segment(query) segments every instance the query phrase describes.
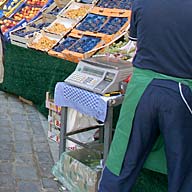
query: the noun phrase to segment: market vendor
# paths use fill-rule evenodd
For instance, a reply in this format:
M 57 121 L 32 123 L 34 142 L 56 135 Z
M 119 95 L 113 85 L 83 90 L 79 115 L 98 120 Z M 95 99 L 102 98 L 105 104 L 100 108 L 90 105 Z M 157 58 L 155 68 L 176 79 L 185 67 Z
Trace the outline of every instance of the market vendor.
M 4 38 L 2 33 L 0 29 L 0 83 L 4 82 L 3 81 L 4 75 L 4 39 L 3 41 Z
M 130 28 L 130 40 L 137 40 L 137 49 L 136 54 L 133 60 L 134 71 L 126 93 L 108 157 L 99 185 L 99 192 L 131 192 L 132 188 L 135 183 L 140 171 L 144 166 L 152 170 L 168 174 L 168 192 L 192 192 L 192 97 L 191 89 L 192 85 L 192 27 L 191 23 L 192 13 L 191 9 L 192 5 L 192 0 L 186 0 L 182 1 L 174 0 L 167 1 L 157 0 L 134 0 L 132 8 L 132 14 Z

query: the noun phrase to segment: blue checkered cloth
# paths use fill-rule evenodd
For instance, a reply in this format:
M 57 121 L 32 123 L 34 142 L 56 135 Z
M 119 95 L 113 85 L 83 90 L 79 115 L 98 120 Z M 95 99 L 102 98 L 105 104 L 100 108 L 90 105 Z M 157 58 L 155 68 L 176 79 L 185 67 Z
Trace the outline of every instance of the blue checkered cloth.
M 102 99 L 102 96 L 92 92 L 90 92 L 86 90 L 72 86 L 63 82 L 58 82 L 55 87 L 54 98 L 54 103 L 59 106 L 62 106 L 72 108 L 82 113 L 93 117 L 100 121 L 104 122 L 106 117 L 107 111 L 107 102 Z

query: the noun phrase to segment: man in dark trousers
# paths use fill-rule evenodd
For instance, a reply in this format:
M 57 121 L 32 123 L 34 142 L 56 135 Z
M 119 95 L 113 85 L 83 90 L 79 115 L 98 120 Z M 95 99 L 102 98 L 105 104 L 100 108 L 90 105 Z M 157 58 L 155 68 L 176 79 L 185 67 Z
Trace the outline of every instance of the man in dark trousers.
M 192 27 L 191 23 L 192 19 L 192 0 L 134 0 L 132 7 L 132 14 L 130 28 L 130 39 L 137 41 L 137 50 L 133 62 L 134 69 L 132 78 L 128 86 L 124 100 L 108 157 L 99 185 L 99 192 L 131 192 L 132 188 L 141 169 L 145 166 L 156 171 L 167 173 L 168 177 L 168 192 L 192 192 L 192 90 Z M 161 147 L 157 148 L 157 142 L 162 143 Z

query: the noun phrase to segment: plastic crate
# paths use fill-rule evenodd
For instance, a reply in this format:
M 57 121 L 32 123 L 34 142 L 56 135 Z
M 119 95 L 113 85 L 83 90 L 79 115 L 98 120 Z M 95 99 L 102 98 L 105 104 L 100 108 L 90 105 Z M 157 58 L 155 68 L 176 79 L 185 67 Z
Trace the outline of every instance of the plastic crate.
M 8 1 L 4 4 L 2 8 L 4 16 L 9 17 L 10 17 L 10 15 L 24 3 L 24 0 L 18 0 L 16 1 L 10 0 Z
M 2 0 L 0 3 L 0 7 L 4 5 L 7 1 L 8 0 Z
M 41 7 L 36 7 L 29 5 L 28 6 L 25 2 L 24 4 L 21 5 L 23 6 L 18 7 L 10 17 L 11 18 L 17 20 L 27 19 L 25 20 L 28 22 L 29 22 L 35 19 L 41 15 Z
M 1 26 L 1 30 L 4 36 L 6 41 L 9 41 L 10 40 L 10 36 L 9 35 L 11 31 L 19 27 L 25 26 L 27 22 L 26 21 L 25 19 L 20 20 L 22 21 L 18 21 L 11 19 L 7 18 L 3 20 L 3 24 Z M 10 25 L 8 25 L 8 22 L 10 22 Z M 7 22 L 7 26 L 6 24 Z
M 35 7 L 40 7 L 42 9 L 46 8 L 53 0 L 27 0 L 24 2 L 28 5 Z
M 98 184 L 101 174 L 102 168 L 101 170 L 100 161 L 100 155 L 97 153 L 87 149 L 83 148 L 82 149 L 78 149 L 73 151 L 68 152 L 64 152 L 61 156 L 59 162 L 54 166 L 52 171 L 54 176 L 65 186 L 71 191 L 74 192 L 97 192 L 98 190 Z M 95 146 L 98 150 L 102 150 L 100 146 Z

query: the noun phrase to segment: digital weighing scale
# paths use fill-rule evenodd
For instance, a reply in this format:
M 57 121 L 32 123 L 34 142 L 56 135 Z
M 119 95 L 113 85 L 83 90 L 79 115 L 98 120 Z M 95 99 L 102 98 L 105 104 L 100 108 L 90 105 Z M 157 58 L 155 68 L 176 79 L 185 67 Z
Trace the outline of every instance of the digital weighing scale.
M 132 74 L 133 67 L 132 69 L 132 64 L 131 62 L 122 60 L 115 58 L 104 56 L 95 56 L 97 57 L 93 57 L 86 59 L 81 60 L 78 64 L 74 72 L 69 76 L 65 79 L 65 82 L 74 86 L 88 90 L 99 94 L 103 95 L 110 92 L 117 91 L 120 89 L 119 84 L 124 80 L 131 74 Z

